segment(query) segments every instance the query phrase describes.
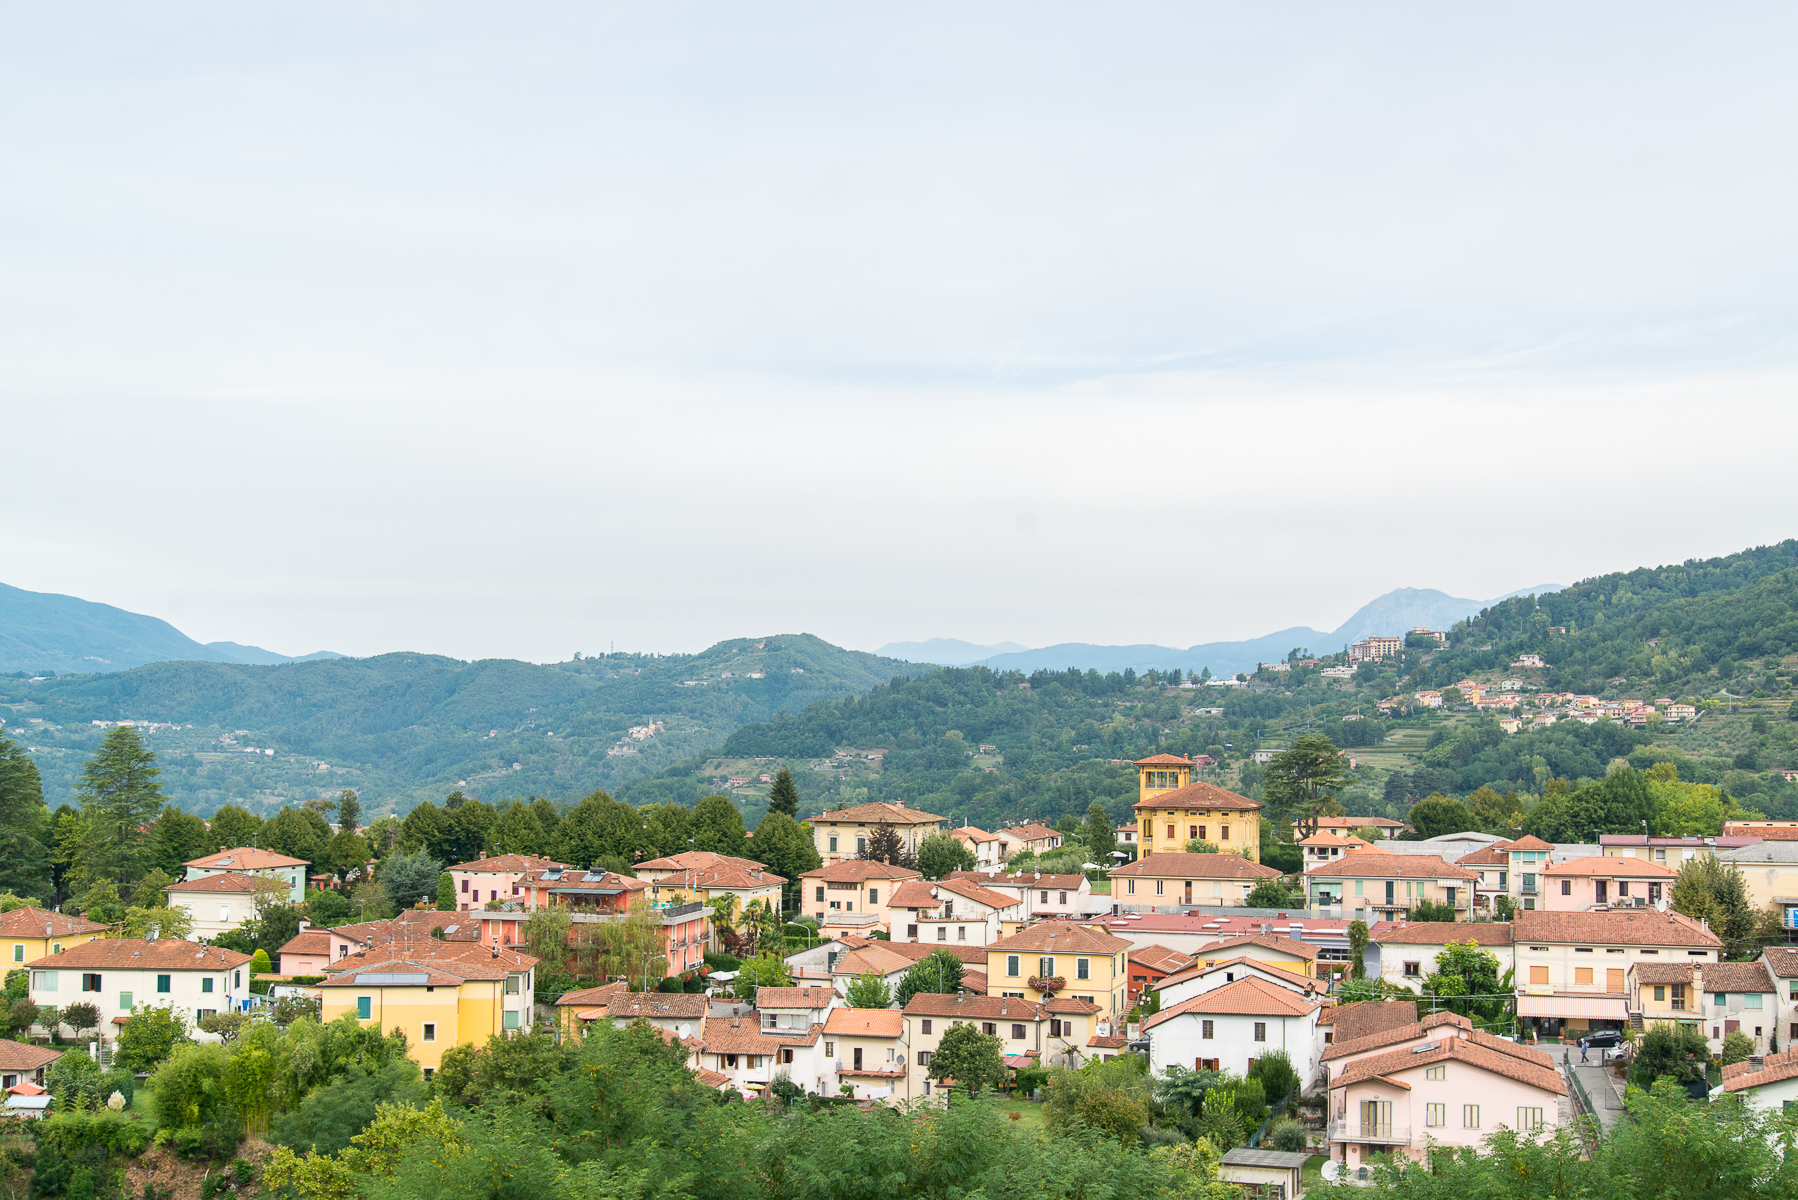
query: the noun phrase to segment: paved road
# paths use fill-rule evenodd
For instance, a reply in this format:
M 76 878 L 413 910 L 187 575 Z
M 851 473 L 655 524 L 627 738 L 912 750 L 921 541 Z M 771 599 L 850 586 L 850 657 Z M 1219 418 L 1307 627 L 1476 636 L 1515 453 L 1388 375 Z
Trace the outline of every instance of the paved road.
M 1589 1064 L 1581 1065 L 1578 1060 L 1579 1056 L 1577 1047 L 1567 1047 L 1562 1058 L 1571 1065 L 1593 1106 L 1603 1129 L 1608 1130 L 1625 1116 L 1622 1094 L 1615 1082 L 1615 1077 L 1610 1070 L 1597 1064 L 1598 1052 L 1589 1052 Z

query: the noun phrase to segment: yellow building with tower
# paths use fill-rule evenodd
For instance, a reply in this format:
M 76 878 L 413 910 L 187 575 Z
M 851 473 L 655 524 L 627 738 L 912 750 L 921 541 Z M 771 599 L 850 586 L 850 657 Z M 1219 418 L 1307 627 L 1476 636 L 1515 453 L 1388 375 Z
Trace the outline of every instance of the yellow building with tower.
M 1239 854 L 1246 848 L 1254 861 L 1259 862 L 1260 815 L 1262 804 L 1211 784 L 1192 781 L 1193 761 L 1165 753 L 1135 762 L 1139 775 L 1139 800 L 1133 807 L 1140 833 L 1140 853 L 1144 858 L 1153 853 L 1183 851 L 1188 841 L 1195 839 L 1216 844 L 1222 853 Z

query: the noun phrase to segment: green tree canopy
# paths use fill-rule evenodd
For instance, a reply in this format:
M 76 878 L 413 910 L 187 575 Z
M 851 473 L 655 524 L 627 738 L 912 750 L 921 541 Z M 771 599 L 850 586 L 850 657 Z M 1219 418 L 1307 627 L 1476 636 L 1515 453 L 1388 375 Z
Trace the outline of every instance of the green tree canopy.
M 730 798 L 720 795 L 711 795 L 701 799 L 694 810 L 692 829 L 694 849 L 711 851 L 719 854 L 742 857 L 745 852 L 744 826 L 740 812 Z
M 90 877 L 134 883 L 150 866 L 151 848 L 145 830 L 165 806 L 155 757 L 132 726 L 115 726 L 107 732 L 98 750 L 83 769 L 77 791 L 90 839 L 85 849 L 84 865 Z
M 797 820 L 800 797 L 791 773 L 787 766 L 782 766 L 776 774 L 768 796 L 768 813 L 780 813 Z
M 893 997 L 882 976 L 874 972 L 866 972 L 856 977 L 846 990 L 845 999 L 849 1007 L 862 1008 L 886 1008 L 891 1006 Z
M 954 871 L 972 870 L 975 865 L 975 856 L 971 849 L 947 833 L 935 832 L 924 838 L 919 844 L 917 854 L 917 868 L 926 879 L 939 880 Z
M 0 889 L 28 896 L 47 896 L 53 886 L 51 863 L 52 832 L 50 815 L 44 800 L 40 776 L 33 760 L 19 745 L 0 734 Z
M 400 908 L 409 908 L 426 898 L 434 898 L 439 878 L 450 878 L 440 863 L 423 850 L 413 852 L 395 851 L 380 863 L 377 876 L 393 903 Z
M 1328 815 L 1336 794 L 1348 781 L 1347 770 L 1335 744 L 1322 735 L 1309 734 L 1297 738 L 1289 748 L 1274 755 L 1267 765 L 1263 795 L 1275 821 L 1299 822 L 1302 838 L 1315 834 L 1319 819 Z
M 262 846 L 262 833 L 264 821 L 258 816 L 237 805 L 227 804 L 220 807 L 211 818 L 208 852 L 216 852 L 222 849 Z
M 911 965 L 901 980 L 894 1000 L 902 1007 L 918 994 L 953 994 L 960 991 L 964 968 L 963 960 L 948 950 L 939 950 Z
M 958 1090 L 965 1089 L 969 1096 L 977 1095 L 983 1088 L 995 1088 L 1004 1080 L 1006 1069 L 1003 1062 L 1002 1043 L 998 1037 L 981 1033 L 976 1023 L 955 1023 L 942 1037 L 927 1069 L 930 1079 L 938 1081 L 952 1079 Z
M 822 863 L 810 831 L 784 812 L 771 812 L 765 815 L 757 827 L 750 849 L 756 861 L 787 880 L 783 892 L 790 905 L 798 895 L 801 873 L 821 867 Z

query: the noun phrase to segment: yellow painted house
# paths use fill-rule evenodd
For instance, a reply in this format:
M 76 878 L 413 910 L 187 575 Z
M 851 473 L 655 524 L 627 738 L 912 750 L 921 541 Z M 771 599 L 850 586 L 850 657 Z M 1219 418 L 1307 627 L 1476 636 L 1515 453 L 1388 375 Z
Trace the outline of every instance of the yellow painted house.
M 1240 854 L 1245 847 L 1259 863 L 1260 813 L 1262 804 L 1207 783 L 1192 783 L 1193 761 L 1177 756 L 1164 754 L 1136 761 L 1139 774 L 1139 800 L 1133 807 L 1140 833 L 1140 855 L 1183 850 L 1188 842 L 1195 839 L 1216 844 L 1223 853 Z
M 1127 1011 L 1128 952 L 1132 943 L 1098 929 L 1065 921 L 1041 921 L 987 946 L 987 995 L 1047 1002 L 1061 997 L 1087 1001 L 1097 1006 L 1099 1019 L 1114 1022 Z
M 28 905 L 0 915 L 0 946 L 7 947 L 9 969 L 104 936 L 110 927 L 75 916 L 57 913 Z
M 398 1028 L 407 1035 L 409 1056 L 423 1068 L 428 1078 L 439 1067 L 443 1051 L 454 1045 L 482 1045 L 493 1035 L 531 1032 L 536 959 L 504 949 L 495 950 L 472 943 L 432 942 L 389 944 L 332 963 L 332 977 L 319 985 L 323 996 L 321 1019 L 327 1022 L 348 1013 L 386 1033 Z

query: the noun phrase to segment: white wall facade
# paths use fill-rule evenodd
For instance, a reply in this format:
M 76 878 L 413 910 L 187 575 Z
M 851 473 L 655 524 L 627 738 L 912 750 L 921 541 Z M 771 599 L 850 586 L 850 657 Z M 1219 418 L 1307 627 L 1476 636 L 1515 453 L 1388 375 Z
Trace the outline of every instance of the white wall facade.
M 169 906 L 185 909 L 190 914 L 191 922 L 190 940 L 210 940 L 225 932 L 235 929 L 255 916 L 254 894 L 246 893 L 172 891 L 165 893 Z
M 1151 1070 L 1163 1076 L 1170 1065 L 1199 1070 L 1199 1064 L 1215 1061 L 1217 1068 L 1242 1077 L 1253 1061 L 1276 1049 L 1285 1051 L 1301 1080 L 1303 1091 L 1312 1091 L 1319 1077 L 1318 1061 L 1320 1043 L 1316 1010 L 1300 1016 L 1206 1013 L 1185 1013 L 1157 1024 L 1149 1032 Z M 1208 1022 L 1211 1036 L 1205 1036 Z M 1257 1038 L 1257 1024 L 1262 1027 Z
M 218 1040 L 196 1028 L 201 1015 L 244 1008 L 250 998 L 248 965 L 208 971 L 181 970 L 82 968 L 50 970 L 35 966 L 30 972 L 29 996 L 35 1003 L 63 1008 L 76 1003 L 90 1003 L 98 1007 L 103 1034 L 116 1037 L 115 1017 L 128 1017 L 134 1007 L 171 1007 L 184 1014 L 194 1039 L 202 1042 Z

